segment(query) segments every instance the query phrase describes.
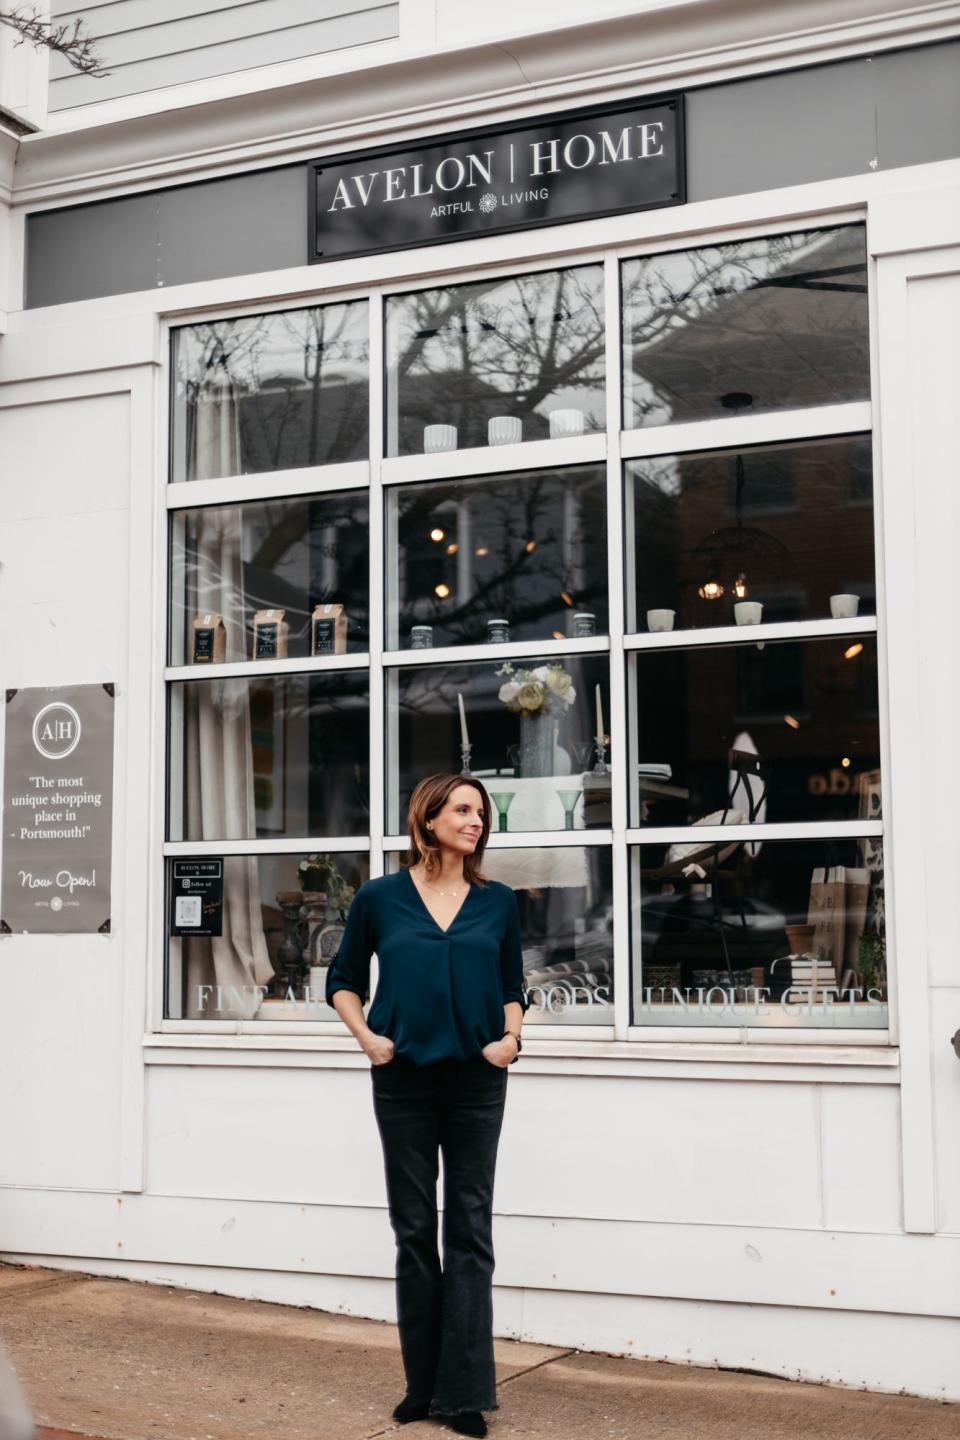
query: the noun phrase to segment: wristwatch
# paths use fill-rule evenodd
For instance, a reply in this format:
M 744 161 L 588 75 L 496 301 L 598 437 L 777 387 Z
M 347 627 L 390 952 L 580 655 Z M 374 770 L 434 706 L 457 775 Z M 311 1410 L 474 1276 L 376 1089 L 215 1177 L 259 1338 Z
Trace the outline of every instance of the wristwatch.
M 511 1064 L 516 1063 L 522 1050 L 522 1039 L 518 1033 L 508 1029 L 503 1032 L 503 1038 L 509 1035 L 515 1039 L 517 1046 L 517 1054 L 512 1061 L 508 1062 Z

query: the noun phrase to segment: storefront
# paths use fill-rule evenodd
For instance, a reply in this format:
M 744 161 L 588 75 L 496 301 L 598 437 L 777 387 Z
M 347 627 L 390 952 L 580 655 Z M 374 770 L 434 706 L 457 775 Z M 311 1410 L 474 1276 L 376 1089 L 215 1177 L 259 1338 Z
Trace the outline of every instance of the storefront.
M 26 280 L 0 345 L 5 729 L 0 1239 L 3 1255 L 390 1318 L 392 1255 L 365 1060 L 323 1000 L 323 979 L 356 886 L 400 863 L 408 798 L 421 775 L 451 768 L 481 777 L 497 810 L 485 870 L 518 892 L 531 1001 L 522 1063 L 514 1067 L 497 1191 L 497 1329 L 505 1336 L 959 1399 L 960 1069 L 948 1041 L 960 1022 L 951 879 L 953 718 L 960 680 L 952 629 L 960 366 L 960 44 L 941 34 L 869 32 L 824 62 L 641 72 L 642 28 L 616 85 L 576 72 L 576 31 L 561 32 L 550 104 L 522 91 L 493 103 L 479 48 L 458 61 L 475 82 L 458 120 L 438 56 L 426 64 L 419 109 L 361 136 L 374 78 L 355 79 L 355 116 L 280 142 L 294 90 L 273 92 L 239 161 L 214 147 L 170 127 L 162 165 L 140 121 L 23 141 L 11 193 L 15 272 Z M 93 145 L 117 145 L 115 172 L 91 166 Z

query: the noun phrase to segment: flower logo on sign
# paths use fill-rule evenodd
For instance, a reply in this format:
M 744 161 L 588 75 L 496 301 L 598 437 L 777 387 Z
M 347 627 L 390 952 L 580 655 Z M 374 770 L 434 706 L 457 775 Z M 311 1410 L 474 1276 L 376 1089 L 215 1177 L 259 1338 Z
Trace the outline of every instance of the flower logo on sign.
M 480 211 L 485 214 L 490 214 L 496 209 L 498 203 L 497 198 L 492 192 L 487 192 L 481 196 L 478 203 Z

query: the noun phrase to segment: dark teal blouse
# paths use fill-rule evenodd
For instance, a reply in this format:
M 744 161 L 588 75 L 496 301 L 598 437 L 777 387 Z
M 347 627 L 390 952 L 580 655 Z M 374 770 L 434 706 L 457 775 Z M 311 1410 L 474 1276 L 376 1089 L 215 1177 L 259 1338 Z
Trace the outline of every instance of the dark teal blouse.
M 503 1037 L 505 1003 L 515 1001 L 528 1008 L 523 979 L 520 918 L 515 893 L 505 884 L 490 880 L 483 886 L 472 884 L 451 925 L 445 932 L 432 917 L 408 869 L 362 883 L 352 901 L 338 953 L 330 967 L 326 985 L 327 1004 L 338 990 L 351 990 L 365 1001 L 369 992 L 370 958 L 376 952 L 380 969 L 376 993 L 366 1021 L 372 1030 L 393 1039 L 396 1053 L 418 1064 L 475 1057 L 488 1044 Z

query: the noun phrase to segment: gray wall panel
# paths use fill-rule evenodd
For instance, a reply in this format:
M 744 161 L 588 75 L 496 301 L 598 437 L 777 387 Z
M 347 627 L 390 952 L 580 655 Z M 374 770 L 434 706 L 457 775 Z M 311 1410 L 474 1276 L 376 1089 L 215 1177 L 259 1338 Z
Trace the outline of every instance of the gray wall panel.
M 161 280 L 167 285 L 289 267 L 305 263 L 307 226 L 307 184 L 302 166 L 266 170 L 217 182 L 210 194 L 198 195 L 199 186 L 182 187 L 165 192 L 160 211 Z
M 305 263 L 307 243 L 307 186 L 303 166 L 270 169 L 217 181 L 179 187 L 79 207 L 38 213 L 28 217 L 27 308 L 231 275 L 251 273 Z
M 77 73 L 61 56 L 52 55 L 49 103 L 51 113 L 104 100 L 397 37 L 399 8 L 395 0 L 225 0 L 116 0 L 93 8 L 53 4 L 55 18 L 69 23 L 79 15 L 99 42 L 98 49 L 109 74 L 99 77 Z
M 957 138 L 960 133 L 960 45 L 941 45 L 922 50 L 914 50 L 879 56 L 875 60 L 878 88 L 883 97 L 878 122 L 881 168 L 895 168 L 909 163 L 932 162 L 958 156 Z M 918 113 L 914 98 L 919 94 L 923 97 L 922 112 Z
M 690 201 L 747 193 L 866 172 L 876 159 L 881 170 L 960 156 L 960 100 L 955 80 L 960 64 L 960 41 L 884 55 L 882 59 L 849 61 L 688 92 L 687 151 Z M 306 168 L 295 165 L 85 206 L 32 214 L 27 220 L 28 306 L 48 305 L 108 294 L 305 264 L 307 259 Z
M 690 200 L 706 200 L 734 194 L 863 173 L 877 154 L 875 110 L 875 67 L 864 59 L 802 71 L 793 71 L 689 93 L 687 104 L 688 161 L 688 195 Z
M 32 214 L 27 218 L 26 308 L 154 288 L 157 280 L 156 265 L 159 194 L 146 193 L 84 206 Z

